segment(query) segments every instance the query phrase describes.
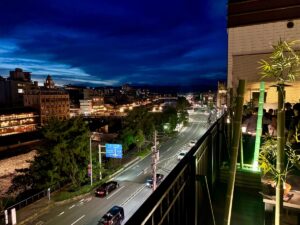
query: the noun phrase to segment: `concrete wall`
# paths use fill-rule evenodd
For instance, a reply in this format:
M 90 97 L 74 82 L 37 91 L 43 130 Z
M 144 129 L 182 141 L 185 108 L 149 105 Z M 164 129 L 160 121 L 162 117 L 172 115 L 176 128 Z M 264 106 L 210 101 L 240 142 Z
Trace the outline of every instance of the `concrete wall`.
M 229 28 L 228 31 L 228 87 L 236 88 L 239 79 L 244 79 L 247 81 L 245 101 L 246 102 L 250 101 L 252 91 L 259 91 L 259 83 L 261 76 L 259 75 L 258 62 L 259 60 L 268 58 L 272 50 L 271 46 L 277 43 L 280 39 L 289 41 L 300 39 L 300 19 L 293 20 L 294 24 L 294 28 L 287 28 L 287 21 L 283 21 L 237 27 Z M 287 88 L 286 96 L 286 100 L 292 103 L 299 102 L 300 96 L 300 80 L 298 77 L 297 82 L 291 84 L 292 86 Z M 277 102 L 277 95 L 275 87 L 269 87 L 274 84 L 265 79 L 266 83 L 267 103 L 272 105 Z M 300 50 L 299 44 L 296 48 Z

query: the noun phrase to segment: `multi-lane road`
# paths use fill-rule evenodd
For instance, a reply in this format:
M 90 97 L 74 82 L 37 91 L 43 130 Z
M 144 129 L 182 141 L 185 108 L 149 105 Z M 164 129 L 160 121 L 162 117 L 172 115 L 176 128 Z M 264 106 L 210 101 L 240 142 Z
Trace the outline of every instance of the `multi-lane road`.
M 59 205 L 52 209 L 47 213 L 42 215 L 29 224 L 44 225 L 90 225 L 97 224 L 100 219 L 112 206 L 116 205 L 123 206 L 125 213 L 125 219 L 123 223 L 125 223 L 138 208 L 152 193 L 152 189 L 146 187 L 145 182 L 147 178 L 151 176 L 151 155 L 150 155 L 128 168 L 114 178 L 114 179 L 120 183 L 120 187 L 112 192 L 106 198 L 98 198 L 93 195 L 87 196 L 67 204 Z M 176 137 L 163 143 L 159 147 L 159 161 L 157 166 L 158 170 L 157 172 L 167 176 L 178 162 L 177 156 L 180 150 L 185 149 L 190 149 L 188 143 L 192 140 L 198 140 L 207 129 L 207 116 L 202 114 L 194 114 L 190 116 L 190 121 L 188 126 L 183 128 Z

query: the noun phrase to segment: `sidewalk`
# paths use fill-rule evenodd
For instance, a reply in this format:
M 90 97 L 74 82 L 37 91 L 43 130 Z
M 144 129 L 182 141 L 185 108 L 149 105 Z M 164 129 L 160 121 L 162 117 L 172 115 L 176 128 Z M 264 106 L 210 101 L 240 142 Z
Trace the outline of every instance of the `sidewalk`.
M 17 224 L 30 224 L 30 222 L 39 216 L 45 213 L 53 207 L 55 206 L 55 202 L 52 200 L 48 200 L 48 197 L 43 197 L 43 198 L 23 208 L 22 208 L 16 212 L 17 216 Z

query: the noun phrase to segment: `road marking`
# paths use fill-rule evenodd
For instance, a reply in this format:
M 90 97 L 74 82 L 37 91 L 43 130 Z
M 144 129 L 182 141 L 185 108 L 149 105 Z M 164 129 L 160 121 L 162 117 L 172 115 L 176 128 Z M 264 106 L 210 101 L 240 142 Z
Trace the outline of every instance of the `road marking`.
M 73 225 L 86 216 L 84 215 L 82 216 L 72 223 L 71 225 Z
M 74 205 L 73 205 L 68 208 L 71 209 L 76 206 Z
M 115 195 L 117 193 L 123 188 L 126 186 L 121 186 L 123 187 L 118 188 L 115 192 L 105 199 L 108 199 Z
M 86 202 L 88 202 L 92 200 L 92 197 L 90 197 L 86 199 Z
M 169 152 L 167 151 L 171 150 L 172 147 L 169 147 L 166 151 Z
M 142 170 L 141 172 L 137 174 L 137 176 L 141 175 L 143 172 Z
M 62 212 L 57 216 L 60 216 L 64 214 L 64 210 L 63 212 Z
M 123 206 L 129 201 L 132 199 L 140 192 L 147 186 L 145 185 L 144 185 L 140 188 L 136 190 L 138 191 L 135 192 L 127 199 L 120 205 Z
M 45 223 L 42 221 L 40 221 L 35 224 L 37 225 L 41 225 Z

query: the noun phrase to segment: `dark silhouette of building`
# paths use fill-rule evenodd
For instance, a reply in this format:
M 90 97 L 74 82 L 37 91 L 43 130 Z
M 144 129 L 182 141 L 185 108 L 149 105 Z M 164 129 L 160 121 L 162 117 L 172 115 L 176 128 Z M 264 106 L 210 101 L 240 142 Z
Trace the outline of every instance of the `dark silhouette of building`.
M 10 71 L 9 77 L 7 78 L 0 77 L 0 108 L 7 108 L 18 107 L 23 106 L 23 98 L 24 90 L 33 85 L 32 81 L 31 80 L 31 74 L 30 72 L 26 72 L 19 68 L 16 68 L 14 71 Z

